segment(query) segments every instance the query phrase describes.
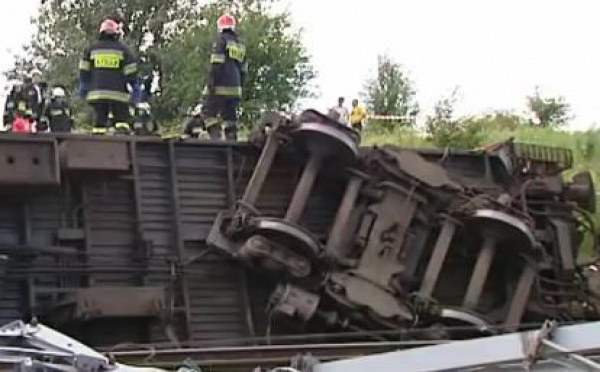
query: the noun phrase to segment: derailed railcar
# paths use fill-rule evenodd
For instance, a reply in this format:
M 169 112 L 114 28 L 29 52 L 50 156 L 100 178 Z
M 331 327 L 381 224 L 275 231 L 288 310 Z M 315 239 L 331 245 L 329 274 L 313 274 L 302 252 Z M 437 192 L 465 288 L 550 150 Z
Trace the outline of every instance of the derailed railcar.
M 156 347 L 254 345 L 265 341 L 285 343 L 327 339 L 326 332 L 338 334 L 336 341 L 397 338 L 398 330 L 413 329 L 414 338 L 464 337 L 512 330 L 550 316 L 573 320 L 597 317 L 594 299 L 590 297 L 583 273 L 576 264 L 582 238 L 581 226 L 593 228 L 579 220 L 595 207 L 593 184 L 587 173 L 580 174 L 573 183 L 565 183 L 559 174 L 571 166 L 571 153 L 566 150 L 508 143 L 482 151 L 373 149 L 359 148 L 357 135 L 317 114 L 309 112 L 298 120 L 272 117 L 269 134 L 259 135 L 252 144 L 127 137 L 102 138 L 72 135 L 0 135 L 0 240 L 3 294 L 0 301 L 0 321 L 34 317 L 95 347 L 122 344 L 152 344 Z M 311 164 L 305 148 L 327 146 L 332 135 L 342 141 L 323 162 Z M 264 177 L 261 187 L 254 190 L 248 184 Z M 305 337 L 277 339 L 280 334 L 299 334 Z M 305 168 L 320 169 L 308 180 Z M 263 166 L 267 157 L 273 157 L 273 165 Z M 269 147 L 269 141 L 279 143 L 275 149 Z M 299 196 L 298 183 L 305 188 Z
M 208 239 L 210 245 L 259 272 L 270 273 L 278 286 L 270 300 L 270 311 L 302 325 L 316 324 L 335 331 L 360 331 L 381 337 L 381 332 L 417 328 L 416 338 L 451 338 L 517 331 L 525 321 L 536 322 L 546 318 L 583 319 L 597 316 L 597 304 L 586 277 L 577 263 L 584 229 L 595 235 L 591 212 L 595 212 L 595 194 L 590 172 L 577 173 L 572 182 L 565 182 L 559 174 L 573 165 L 570 150 L 506 142 L 479 152 L 457 154 L 448 149 L 442 152 L 414 151 L 389 147 L 359 150 L 357 133 L 310 109 L 293 120 L 273 118 L 254 172 L 235 210 L 220 213 Z M 303 158 L 304 165 L 286 212 L 275 218 L 262 212 L 258 202 L 277 153 L 295 153 L 294 159 Z M 320 177 L 324 184 L 342 184 L 345 189 L 325 241 L 301 219 L 308 210 L 313 188 Z
M 21 136 L 7 134 L 0 137 L 0 196 L 0 245 L 3 261 L 3 295 L 0 302 L 0 320 L 5 321 L 34 316 L 93 345 L 111 345 L 121 343 L 147 343 L 205 341 L 207 345 L 238 345 L 241 339 L 262 336 L 267 326 L 265 307 L 269 293 L 260 278 L 251 280 L 246 269 L 207 247 L 205 240 L 218 213 L 233 208 L 249 177 L 259 153 L 255 147 L 247 144 L 230 144 L 131 137 L 104 138 L 72 135 L 58 136 L 51 135 Z M 283 162 L 270 176 L 270 184 L 260 204 L 265 213 L 276 215 L 285 210 L 299 165 Z M 313 212 L 306 216 L 307 224 L 324 233 L 335 209 L 335 200 L 315 195 Z

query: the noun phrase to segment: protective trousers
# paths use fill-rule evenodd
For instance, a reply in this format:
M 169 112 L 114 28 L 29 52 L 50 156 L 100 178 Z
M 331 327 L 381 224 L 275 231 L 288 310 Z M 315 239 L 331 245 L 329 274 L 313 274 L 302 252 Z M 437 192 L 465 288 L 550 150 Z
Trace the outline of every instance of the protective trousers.
M 109 114 L 112 113 L 114 122 L 114 126 L 117 131 L 129 131 L 130 129 L 129 123 L 130 117 L 129 107 L 127 103 L 115 101 L 95 101 L 91 103 L 94 111 L 94 123 L 93 134 L 107 134 L 109 127 Z
M 60 133 L 62 133 L 71 132 L 73 125 L 72 119 L 69 117 L 65 115 L 65 116 L 56 117 L 50 119 L 50 128 L 51 132 Z
M 205 125 L 211 139 L 222 139 L 222 135 L 221 131 L 224 130 L 225 138 L 227 140 L 237 141 L 237 123 L 238 119 L 237 110 L 239 105 L 240 99 L 239 97 L 222 96 L 214 95 L 209 95 L 205 97 L 202 109 L 203 116 L 205 117 Z

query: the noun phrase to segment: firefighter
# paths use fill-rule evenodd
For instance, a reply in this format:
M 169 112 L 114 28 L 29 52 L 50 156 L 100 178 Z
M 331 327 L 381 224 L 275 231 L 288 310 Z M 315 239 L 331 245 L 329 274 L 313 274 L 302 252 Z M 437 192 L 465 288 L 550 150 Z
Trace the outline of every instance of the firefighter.
M 181 138 L 206 138 L 206 128 L 205 123 L 202 112 L 202 104 L 197 104 L 195 107 L 188 111 L 188 116 L 182 127 L 183 131 Z
M 24 114 L 27 109 L 27 98 L 24 93 L 23 84 L 21 81 L 17 80 L 11 84 L 12 86 L 8 94 L 6 99 L 3 117 L 3 121 L 5 126 L 10 130 L 11 125 L 17 116 L 18 113 Z
M 139 76 L 141 84 L 141 102 L 149 102 L 152 96 L 156 94 L 161 90 L 158 84 L 160 81 L 160 63 L 157 56 L 151 53 L 144 53 L 139 58 Z
M 19 83 L 15 84 L 7 100 L 5 110 L 7 110 L 8 115 L 5 114 L 4 120 L 9 120 L 4 124 L 8 123 L 8 129 L 12 131 L 25 132 L 30 133 L 34 131 L 35 124 L 34 113 L 31 108 L 30 103 L 30 99 L 27 88 L 31 83 L 31 79 L 25 77 L 23 84 Z M 18 126 L 17 130 L 14 126 Z
M 71 132 L 73 125 L 73 120 L 71 116 L 71 109 L 66 97 L 65 90 L 61 87 L 54 87 L 51 92 L 50 100 L 45 107 L 43 121 L 47 122 L 51 132 Z
M 32 118 L 35 122 L 39 124 L 44 108 L 46 97 L 47 84 L 42 79 L 42 73 L 39 69 L 34 69 L 29 72 L 29 77 L 24 87 L 28 101 L 28 108 L 31 110 Z
M 99 40 L 90 47 L 85 50 L 79 65 L 80 75 L 80 97 L 88 102 L 94 110 L 94 121 L 93 134 L 105 134 L 109 131 L 108 120 L 111 113 L 115 121 L 114 125 L 116 132 L 130 133 L 131 129 L 129 124 L 130 118 L 129 106 L 130 98 L 136 105 L 139 101 L 140 90 L 138 78 L 138 68 L 135 56 L 120 40 L 121 25 L 112 19 L 106 19 L 101 23 Z M 131 90 L 131 98 L 128 89 L 128 85 Z
M 244 44 L 236 33 L 236 20 L 231 14 L 224 14 L 217 21 L 219 33 L 218 39 L 214 44 L 210 60 L 211 64 L 208 83 L 204 93 L 203 115 L 205 119 L 206 128 L 211 139 L 222 139 L 221 130 L 225 131 L 225 139 L 237 141 L 237 109 L 242 96 L 242 88 L 246 73 L 246 49 Z
M 158 124 L 152 113 L 151 109 L 151 105 L 147 102 L 142 102 L 137 105 L 134 109 L 135 116 L 134 120 L 133 129 L 135 135 L 146 136 L 157 135 L 159 130 Z

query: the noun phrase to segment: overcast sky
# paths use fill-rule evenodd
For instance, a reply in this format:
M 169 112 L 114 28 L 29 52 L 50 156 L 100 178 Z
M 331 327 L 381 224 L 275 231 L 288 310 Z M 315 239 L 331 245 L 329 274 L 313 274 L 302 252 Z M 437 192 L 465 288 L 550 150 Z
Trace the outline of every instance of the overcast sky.
M 436 100 L 450 93 L 456 85 L 460 87 L 459 113 L 470 114 L 493 109 L 513 109 L 519 112 L 525 111 L 525 96 L 533 92 L 536 85 L 549 94 L 562 94 L 571 103 L 575 117 L 574 129 L 585 129 L 595 122 L 600 123 L 600 3 L 596 0 L 368 0 L 343 1 L 335 0 L 282 0 L 293 15 L 295 26 L 303 28 L 304 41 L 319 75 L 317 82 L 321 94 L 319 99 L 310 103 L 321 109 L 333 105 L 340 94 L 350 99 L 357 95 L 376 63 L 377 54 L 386 52 L 405 67 L 414 81 L 421 106 L 428 111 Z M 0 1 L 0 69 L 10 67 L 12 55 L 6 51 L 10 48 L 15 50 L 29 38 L 31 31 L 29 20 L 35 13 L 39 0 Z

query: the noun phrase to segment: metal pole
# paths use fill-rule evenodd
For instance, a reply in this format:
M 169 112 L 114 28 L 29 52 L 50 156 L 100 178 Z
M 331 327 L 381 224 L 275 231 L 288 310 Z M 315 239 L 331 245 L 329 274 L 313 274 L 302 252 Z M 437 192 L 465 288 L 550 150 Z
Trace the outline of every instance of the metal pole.
M 489 271 L 496 249 L 496 239 L 488 236 L 484 241 L 483 245 L 478 257 L 463 303 L 463 307 L 470 309 L 474 309 L 477 305 L 484 288 Z
M 268 174 L 271 168 L 278 150 L 279 148 L 279 143 L 280 139 L 278 138 L 276 133 L 270 133 L 267 138 L 267 140 L 259 158 L 253 173 L 242 198 L 243 205 L 250 205 L 254 206 Z
M 351 178 L 348 183 L 341 203 L 337 211 L 328 239 L 326 248 L 327 252 L 340 259 L 344 258 L 348 254 L 347 250 L 344 250 L 344 243 L 347 238 L 348 223 L 350 219 L 352 210 L 353 210 L 359 194 L 360 188 L 365 179 L 365 176 L 361 174 L 354 174 Z
M 420 295 L 428 299 L 433 293 L 445 259 L 457 227 L 457 222 L 447 217 L 444 222 L 436 243 L 431 257 L 428 264 L 420 290 Z
M 313 154 L 309 159 L 303 171 L 302 175 L 293 195 L 284 220 L 287 222 L 297 223 L 301 218 L 309 198 L 316 177 L 321 165 L 322 158 L 317 154 Z

